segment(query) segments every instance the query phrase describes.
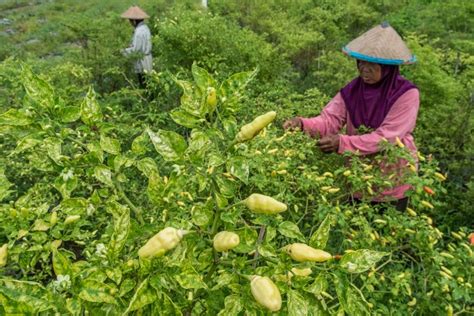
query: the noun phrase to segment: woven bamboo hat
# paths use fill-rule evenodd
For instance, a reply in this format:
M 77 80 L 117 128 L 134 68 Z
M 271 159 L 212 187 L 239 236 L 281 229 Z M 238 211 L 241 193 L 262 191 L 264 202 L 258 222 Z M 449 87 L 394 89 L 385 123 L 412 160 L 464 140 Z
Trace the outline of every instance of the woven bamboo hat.
M 376 26 L 352 41 L 343 48 L 343 52 L 352 57 L 358 59 L 381 64 L 396 65 L 407 64 L 411 64 L 415 62 L 416 58 L 410 51 L 398 33 L 386 22 Z
M 150 17 L 139 7 L 137 6 L 131 6 L 130 8 L 120 15 L 123 18 L 135 20 L 142 20 Z

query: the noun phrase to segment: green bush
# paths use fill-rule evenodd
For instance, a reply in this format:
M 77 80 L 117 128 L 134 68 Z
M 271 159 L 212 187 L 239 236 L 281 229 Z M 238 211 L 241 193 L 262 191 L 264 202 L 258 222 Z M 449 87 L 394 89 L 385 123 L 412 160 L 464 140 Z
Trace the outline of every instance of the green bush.
M 168 17 L 158 20 L 153 27 L 154 41 L 154 55 L 156 59 L 155 63 L 158 70 L 169 69 L 173 71 L 179 70 L 181 67 L 187 69 L 195 62 L 224 77 L 234 72 L 244 69 L 250 70 L 258 66 L 262 80 L 266 80 L 278 76 L 283 72 L 288 71 L 289 66 L 271 45 L 252 32 L 233 23 L 222 17 L 203 11 L 193 11 L 179 7 L 170 12 Z

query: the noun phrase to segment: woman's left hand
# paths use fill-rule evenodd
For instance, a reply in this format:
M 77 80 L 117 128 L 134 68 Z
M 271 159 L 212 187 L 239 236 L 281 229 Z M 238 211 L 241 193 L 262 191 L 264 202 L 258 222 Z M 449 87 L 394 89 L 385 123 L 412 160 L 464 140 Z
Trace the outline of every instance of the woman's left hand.
M 317 144 L 322 151 L 328 153 L 333 152 L 337 152 L 339 147 L 339 140 L 340 136 L 337 134 L 333 135 L 331 135 L 325 136 L 320 139 Z

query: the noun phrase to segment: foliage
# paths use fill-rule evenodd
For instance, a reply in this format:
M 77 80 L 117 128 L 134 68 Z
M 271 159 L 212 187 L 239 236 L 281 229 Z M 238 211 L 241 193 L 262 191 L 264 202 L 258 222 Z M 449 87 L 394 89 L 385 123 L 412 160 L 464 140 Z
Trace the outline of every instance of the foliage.
M 450 247 L 459 251 L 450 251 L 439 245 L 441 234 L 426 215 L 411 217 L 393 210 L 388 203 L 384 213 L 364 201 L 374 193 L 369 188 L 391 185 L 364 157 L 352 157 L 351 169 L 347 168 L 339 156 L 322 158 L 311 141 L 297 131 L 282 134 L 275 128 L 266 129 L 252 141 L 240 144 L 233 141 L 239 126 L 234 116 L 246 87 L 256 72 L 238 73 L 219 83 L 203 69 L 193 65 L 193 82 L 178 80 L 183 90 L 180 105 L 170 116 L 178 123 L 192 129 L 187 140 L 175 132 L 149 128 L 133 139 L 118 138 L 91 88 L 78 106 L 66 105 L 47 80 L 38 77 L 25 65 L 20 77 L 24 92 L 22 107 L 3 112 L 1 119 L 10 164 L 2 184 L 3 200 L 0 223 L 4 229 L 0 238 L 9 245 L 8 263 L 2 270 L 2 308 L 8 313 L 49 311 L 74 313 L 107 311 L 115 314 L 135 311 L 177 313 L 238 313 L 244 305 L 248 311 L 258 312 L 260 308 L 250 296 L 249 277 L 255 274 L 273 277 L 285 298 L 283 310 L 290 314 L 304 312 L 331 313 L 342 310 L 351 314 L 388 312 L 377 302 L 391 300 L 391 308 L 408 312 L 418 299 L 418 309 L 437 314 L 450 304 L 463 309 L 469 298 L 471 249 L 460 242 Z M 136 251 L 147 239 L 167 225 L 191 231 L 174 250 L 162 257 L 138 260 Z M 428 185 L 436 192 L 444 191 L 436 178 L 434 161 L 428 159 L 420 174 L 408 174 L 405 179 L 415 187 L 411 197 L 417 212 L 425 212 L 423 202 L 438 202 L 421 188 Z M 280 249 L 291 242 L 306 242 L 335 254 L 344 254 L 322 264 L 295 263 Z M 277 198 L 290 206 L 287 212 L 275 216 L 251 214 L 240 202 L 253 192 L 261 192 Z M 222 230 L 235 231 L 242 241 L 236 249 L 221 255 L 211 249 L 213 235 Z M 288 278 L 288 272 L 294 267 L 315 269 L 314 276 Z M 217 107 L 209 107 L 207 96 L 211 87 L 217 90 Z M 402 149 L 388 145 L 384 157 L 405 155 Z M 425 279 L 442 271 L 445 277 L 426 285 Z M 363 193 L 361 204 L 350 203 L 355 192 Z M 435 306 L 423 300 L 427 296 L 444 303 Z M 414 263 L 424 268 L 418 271 L 410 268 Z
M 473 74 L 472 37 L 468 31 L 473 4 L 462 1 L 279 1 L 210 1 L 207 12 L 195 1 L 137 1 L 152 17 L 148 22 L 153 34 L 154 71 L 147 75 L 147 90 L 137 89 L 130 62 L 119 53 L 127 44 L 133 29 L 117 15 L 130 4 L 125 1 L 8 1 L 0 3 L 2 47 L 0 51 L 0 228 L 0 246 L 8 249 L 6 265 L 0 267 L 0 314 L 86 314 L 93 314 L 261 315 L 267 313 L 251 294 L 250 283 L 252 275 L 268 276 L 280 290 L 283 302 L 280 315 L 445 314 L 471 312 L 473 255 L 467 237 L 472 230 L 471 202 L 474 198 L 472 151 L 472 82 Z M 414 164 L 408 151 L 384 142 L 380 156 L 322 154 L 304 133 L 280 130 L 281 122 L 292 116 L 315 116 L 338 90 L 356 75 L 354 61 L 339 52 L 343 44 L 386 18 L 407 41 L 419 62 L 400 70 L 421 89 L 421 104 L 415 136 L 420 152 L 419 171 L 395 175 L 376 168 L 382 162 L 396 162 L 401 157 Z M 140 259 L 137 250 L 166 226 L 189 231 L 174 249 L 152 259 Z M 391 203 L 370 203 L 379 190 L 393 186 L 394 181 L 410 183 L 410 210 L 399 213 Z M 289 210 L 276 215 L 254 214 L 241 202 L 253 193 L 262 193 L 286 204 Z M 284 250 L 291 243 L 304 243 L 332 254 L 326 263 L 294 262 Z M 242 126 L 271 109 L 279 113 L 276 120 L 250 141 L 238 142 L 234 138 Z M 238 233 L 241 244 L 226 253 L 213 250 L 213 236 L 224 230 Z
M 257 66 L 261 69 L 260 74 L 265 79 L 271 78 L 288 69 L 288 65 L 268 43 L 249 30 L 243 29 L 221 17 L 207 12 L 181 10 L 177 9 L 155 23 L 153 30 L 156 35 L 153 42 L 156 53 L 158 69 L 162 69 L 169 65 L 173 71 L 177 67 L 189 68 L 194 61 L 199 61 L 200 65 L 217 72 L 223 76 L 227 76 L 241 69 L 249 69 Z

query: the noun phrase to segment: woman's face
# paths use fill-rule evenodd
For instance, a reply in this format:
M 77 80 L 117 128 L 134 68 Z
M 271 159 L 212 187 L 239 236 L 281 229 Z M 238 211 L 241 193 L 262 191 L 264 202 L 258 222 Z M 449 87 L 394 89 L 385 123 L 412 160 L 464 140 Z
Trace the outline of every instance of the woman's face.
M 364 82 L 365 83 L 370 84 L 374 84 L 380 81 L 382 77 L 382 69 L 380 65 L 378 64 L 360 60 L 357 60 L 357 65 L 360 76 Z

